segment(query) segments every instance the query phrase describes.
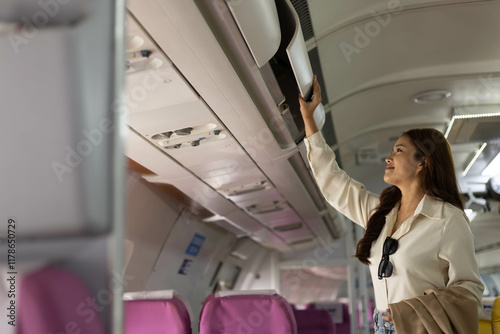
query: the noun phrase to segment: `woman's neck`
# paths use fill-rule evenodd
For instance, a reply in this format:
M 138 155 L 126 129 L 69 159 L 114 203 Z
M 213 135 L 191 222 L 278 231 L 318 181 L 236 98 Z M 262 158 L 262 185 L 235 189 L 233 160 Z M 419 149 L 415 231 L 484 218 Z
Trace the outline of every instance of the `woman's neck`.
M 414 212 L 416 208 L 424 196 L 425 192 L 421 187 L 416 189 L 400 189 L 402 194 L 399 211 L 405 213 L 410 213 Z

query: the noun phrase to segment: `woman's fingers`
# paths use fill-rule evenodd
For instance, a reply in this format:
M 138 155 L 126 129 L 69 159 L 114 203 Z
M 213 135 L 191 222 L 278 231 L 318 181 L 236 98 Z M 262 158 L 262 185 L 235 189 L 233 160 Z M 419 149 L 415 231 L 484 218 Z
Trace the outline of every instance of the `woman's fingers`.
M 314 75 L 313 80 L 313 94 L 312 99 L 310 102 L 306 102 L 300 94 L 299 95 L 299 102 L 301 111 L 304 116 L 306 116 L 310 117 L 314 112 L 314 111 L 321 101 L 321 88 L 318 82 L 317 77 L 318 76 Z
M 382 316 L 382 319 L 386 321 L 392 321 L 392 316 L 390 312 L 391 312 L 390 309 L 386 309 L 386 312 L 389 313 L 388 315 L 384 316 Z

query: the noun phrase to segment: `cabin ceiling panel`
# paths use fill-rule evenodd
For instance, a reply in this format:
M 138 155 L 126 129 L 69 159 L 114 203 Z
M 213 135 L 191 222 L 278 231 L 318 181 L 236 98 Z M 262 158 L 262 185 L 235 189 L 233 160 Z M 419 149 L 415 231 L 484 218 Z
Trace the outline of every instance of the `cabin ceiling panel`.
M 303 226 L 302 228 L 294 230 L 282 232 L 276 231 L 273 231 L 288 242 L 289 244 L 297 241 L 309 239 L 313 239 L 313 236 L 307 228 L 307 227 Z
M 387 85 L 363 91 L 347 98 L 334 105 L 331 113 L 339 145 L 343 167 L 355 178 L 361 180 L 366 179 L 366 175 L 373 174 L 362 168 L 357 168 L 356 154 L 368 145 L 375 145 L 383 166 L 383 158 L 389 154 L 394 144 L 401 133 L 411 128 L 420 127 L 432 127 L 444 133 L 451 118 L 453 108 L 457 106 L 469 105 L 472 111 L 477 105 L 497 103 L 497 77 L 486 75 L 460 77 L 424 80 Z M 451 98 L 433 103 L 419 104 L 413 102 L 412 97 L 416 94 L 431 89 L 444 89 L 451 92 Z
M 187 146 L 181 149 L 169 149 L 165 152 L 170 155 L 195 174 L 202 179 L 233 174 L 240 170 L 250 169 L 256 166 L 253 162 L 241 149 L 238 143 L 231 137 L 226 138 L 212 142 L 201 143 L 199 146 Z
M 219 127 L 221 127 L 217 120 L 206 106 L 201 100 L 195 100 L 197 101 L 151 110 L 143 111 L 129 115 L 128 123 L 137 131 L 146 136 L 174 130 L 206 124 L 215 124 Z
M 208 177 L 203 179 L 206 183 L 210 185 L 215 189 L 219 189 L 224 194 L 233 192 L 240 187 L 244 187 L 246 185 L 260 181 L 265 181 L 265 185 L 271 185 L 266 177 L 257 167 L 252 167 L 254 168 L 239 169 L 233 172 L 218 176 L 212 177 Z M 254 196 L 250 193 L 245 195 L 241 195 L 231 196 L 231 198 L 236 199 L 243 199 L 249 196 Z
M 253 235 L 251 238 L 265 247 L 283 252 L 291 251 L 291 249 L 284 240 L 273 233 L 269 230 L 263 228 Z
M 500 97 L 497 91 L 500 86 L 497 77 L 486 75 L 477 75 L 477 76 L 421 80 L 382 86 L 364 91 L 344 99 L 332 107 L 332 115 L 336 133 L 340 143 L 352 140 L 361 134 L 386 127 L 409 125 L 418 122 L 418 118 L 423 118 L 433 122 L 438 122 L 444 125 L 451 119 L 452 108 L 459 106 L 467 106 L 466 109 L 473 111 L 477 105 L 500 103 Z M 413 102 L 412 98 L 416 93 L 432 89 L 444 89 L 451 92 L 451 98 L 433 103 L 419 104 Z
M 129 108 L 129 113 L 132 113 L 195 101 L 197 96 L 190 86 L 175 69 L 170 61 L 158 47 L 149 36 L 136 22 L 130 15 L 127 15 L 127 40 L 126 59 L 127 63 L 126 80 L 126 88 L 127 104 Z M 147 51 L 152 52 L 146 57 L 141 57 L 141 51 Z
M 229 197 L 235 202 L 242 208 L 246 208 L 252 205 L 257 205 L 263 203 L 269 203 L 275 201 L 282 201 L 283 197 L 281 193 L 275 188 L 271 188 L 256 193 L 245 196 L 235 196 L 239 198 L 232 199 L 234 198 Z
M 160 54 L 153 54 L 148 58 L 160 60 L 164 63 L 156 68 L 152 68 L 126 73 L 126 92 L 128 99 L 129 112 L 132 114 L 143 111 L 157 109 L 196 101 L 198 97 L 196 94 L 177 72 L 168 62 L 164 56 Z
M 264 223 L 266 226 L 273 227 L 299 222 L 302 220 L 298 216 L 295 211 L 289 207 L 280 211 L 268 213 L 256 214 L 249 213 L 258 220 Z
M 240 228 L 248 233 L 248 235 L 253 235 L 263 229 L 268 229 L 252 217 L 248 215 L 242 210 L 240 208 L 236 208 L 236 209 L 228 213 L 223 217 L 227 220 L 232 224 Z
M 283 200 L 282 195 L 274 188 L 270 188 L 265 190 L 251 194 L 238 196 L 228 196 L 227 198 L 234 202 L 240 207 L 244 209 L 247 207 L 256 203 L 267 202 L 278 201 Z
M 308 0 L 308 5 L 312 21 L 316 39 L 320 39 L 344 26 L 348 25 L 360 20 L 371 19 L 377 20 L 390 23 L 392 18 L 387 16 L 395 15 L 399 12 L 416 8 L 449 5 L 460 3 L 469 3 L 475 0 L 457 0 L 452 1 L 442 0 L 401 0 L 397 1 L 379 0 L 364 2 L 345 0 L 341 1 L 321 0 Z M 482 0 L 476 0 L 478 2 Z
M 500 46 L 497 42 L 500 25 L 497 14 L 500 9 L 500 1 L 488 1 L 450 6 L 442 6 L 403 11 L 393 16 L 389 25 L 382 27 L 373 19 L 350 25 L 332 33 L 317 41 L 320 59 L 329 100 L 334 103 L 340 99 L 359 91 L 382 84 L 440 76 L 486 73 L 500 66 Z

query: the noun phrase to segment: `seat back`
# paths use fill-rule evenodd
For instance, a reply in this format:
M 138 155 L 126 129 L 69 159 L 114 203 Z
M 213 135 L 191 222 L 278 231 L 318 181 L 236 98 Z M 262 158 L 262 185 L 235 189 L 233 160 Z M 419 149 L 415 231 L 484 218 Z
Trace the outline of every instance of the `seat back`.
M 350 319 L 349 306 L 348 304 L 344 303 L 342 305 L 342 315 L 343 313 L 342 319 L 342 323 L 340 323 L 336 324 L 336 329 L 338 333 L 349 334 L 351 333 Z
M 310 309 L 300 310 L 295 309 L 293 310 L 297 326 L 298 334 L 335 334 L 336 330 L 331 316 L 329 312 L 325 310 Z
M 273 290 L 262 290 L 258 291 L 239 291 L 221 292 L 208 296 L 205 301 L 202 309 L 200 323 L 200 334 L 233 334 L 237 333 L 246 334 L 297 334 L 297 327 L 291 306 L 288 303 L 283 297 L 279 295 Z
M 99 334 L 104 334 L 105 332 L 97 307 L 93 308 L 92 302 L 93 298 L 78 277 L 66 271 L 52 267 L 46 267 L 23 276 L 20 281 L 19 291 L 18 328 L 17 334 L 50 333 L 68 333 L 75 332 Z
M 130 334 L 151 333 L 162 334 L 191 334 L 190 311 L 189 304 L 179 295 L 173 290 L 162 290 L 160 291 L 149 291 L 128 293 L 124 294 L 124 334 Z

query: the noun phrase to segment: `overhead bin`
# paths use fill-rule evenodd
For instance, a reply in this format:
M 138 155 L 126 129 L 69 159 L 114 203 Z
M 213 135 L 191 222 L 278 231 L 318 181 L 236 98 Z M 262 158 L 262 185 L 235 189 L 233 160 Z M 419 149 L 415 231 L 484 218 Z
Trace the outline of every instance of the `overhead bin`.
M 305 137 L 305 129 L 300 113 L 299 104 L 297 100 L 297 88 L 303 98 L 309 100 L 312 96 L 312 83 L 313 73 L 298 16 L 289 0 L 261 0 L 257 1 L 251 0 L 227 1 L 233 16 L 248 47 L 261 71 L 275 102 L 279 101 L 278 106 L 282 112 L 281 114 L 288 130 L 296 143 L 300 142 Z M 323 126 L 325 119 L 324 107 L 320 104 L 314 113 L 314 118 L 319 129 Z M 278 48 L 269 42 L 270 37 L 274 38 L 278 35 L 276 28 L 279 28 L 281 39 Z M 265 53 L 267 57 L 256 58 L 255 53 Z M 261 108 L 261 112 L 266 119 L 267 110 Z M 269 74 L 269 66 L 275 76 Z M 267 64 L 263 63 L 263 59 L 267 59 Z
M 146 103 L 155 108 L 134 111 L 129 120 L 135 139 L 130 141 L 134 146 L 128 150 L 129 157 L 158 175 L 144 176 L 150 182 L 171 184 L 215 214 L 205 221 L 226 229 L 241 237 L 247 235 L 264 246 L 285 251 L 309 246 L 330 233 L 334 239 L 340 237 L 341 228 L 330 228 L 323 218 L 330 215 L 307 167 L 301 160 L 296 142 L 303 134 L 292 134 L 293 127 L 298 131 L 296 118 L 301 120 L 298 108 L 294 116 L 283 108 L 287 102 L 271 65 L 272 59 L 260 68 L 251 52 L 225 1 L 177 1 L 131 0 L 128 7 L 145 30 L 142 37 L 154 39 L 161 51 L 155 54 L 165 53 L 165 68 L 172 64 L 174 82 L 184 81 L 191 91 L 186 100 L 174 103 L 158 100 L 162 104 Z M 215 124 L 225 137 L 216 141 L 202 143 L 199 147 L 186 145 L 176 148 L 166 148 L 167 141 L 181 137 L 177 130 L 186 138 L 210 124 Z M 251 211 L 264 203 L 280 201 L 287 204 L 288 209 L 271 213 L 259 214 Z M 293 100 L 297 102 L 297 85 L 292 67 L 287 65 L 292 76 Z M 181 12 L 191 18 L 188 23 L 175 14 Z M 303 39 L 295 24 L 292 36 Z M 289 224 L 301 224 L 300 228 L 287 230 Z M 150 97 L 161 96 L 152 91 Z M 331 217 L 327 221 L 337 224 Z M 134 80 L 140 83 L 138 75 Z M 286 118 L 292 122 L 287 125 Z M 186 90 L 179 86 L 180 91 Z
M 254 58 L 257 65 L 261 67 L 271 59 L 277 51 L 281 42 L 281 33 L 278 15 L 274 0 L 228 0 L 227 4 L 237 23 Z

